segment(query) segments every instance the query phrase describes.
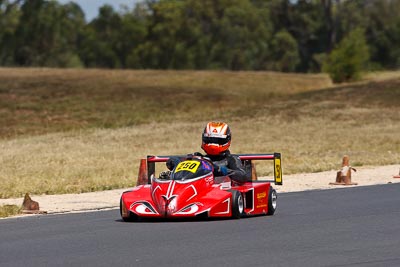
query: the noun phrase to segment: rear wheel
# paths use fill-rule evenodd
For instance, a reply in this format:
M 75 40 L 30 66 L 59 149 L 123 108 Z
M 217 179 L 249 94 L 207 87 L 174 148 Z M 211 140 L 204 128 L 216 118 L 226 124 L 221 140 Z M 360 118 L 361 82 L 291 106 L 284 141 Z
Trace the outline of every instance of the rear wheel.
M 127 222 L 131 222 L 136 221 L 138 220 L 138 216 L 134 214 L 127 209 L 123 203 L 122 198 L 121 196 L 120 203 L 120 214 L 123 221 Z
M 238 191 L 234 190 L 231 191 L 232 195 L 232 218 L 238 219 L 243 215 L 244 209 L 244 205 L 243 198 L 242 194 Z
M 275 212 L 277 205 L 277 194 L 275 190 L 271 186 L 270 188 L 268 198 L 268 210 L 267 215 L 273 215 Z

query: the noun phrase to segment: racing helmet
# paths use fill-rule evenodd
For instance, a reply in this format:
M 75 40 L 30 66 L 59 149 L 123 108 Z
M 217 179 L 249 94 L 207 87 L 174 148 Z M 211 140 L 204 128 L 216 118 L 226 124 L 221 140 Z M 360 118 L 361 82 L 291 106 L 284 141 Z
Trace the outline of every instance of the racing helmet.
M 229 149 L 231 142 L 231 132 L 229 127 L 226 123 L 220 122 L 209 122 L 206 126 L 202 135 L 202 144 L 201 148 L 209 155 L 218 155 L 224 152 Z

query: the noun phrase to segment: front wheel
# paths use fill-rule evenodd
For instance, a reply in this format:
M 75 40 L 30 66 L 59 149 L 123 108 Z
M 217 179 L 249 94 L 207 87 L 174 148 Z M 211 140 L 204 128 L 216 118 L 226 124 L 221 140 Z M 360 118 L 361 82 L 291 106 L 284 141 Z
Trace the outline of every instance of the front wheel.
M 243 198 L 242 194 L 238 191 L 237 190 L 233 190 L 231 191 L 232 195 L 232 218 L 237 219 L 241 218 L 242 215 L 244 211 L 244 205 Z
M 277 205 L 277 194 L 275 190 L 271 186 L 270 188 L 268 198 L 268 210 L 267 215 L 273 215 L 275 212 Z
M 121 196 L 120 203 L 120 214 L 123 221 L 127 222 L 131 222 L 136 221 L 138 220 L 138 216 L 129 211 L 125 206 L 122 200 L 122 198 Z

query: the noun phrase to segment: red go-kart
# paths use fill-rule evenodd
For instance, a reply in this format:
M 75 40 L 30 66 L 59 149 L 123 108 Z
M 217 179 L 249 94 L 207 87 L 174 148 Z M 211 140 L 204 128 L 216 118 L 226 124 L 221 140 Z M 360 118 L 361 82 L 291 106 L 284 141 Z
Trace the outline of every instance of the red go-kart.
M 249 175 L 249 181 L 239 183 L 232 180 L 227 176 L 213 177 L 213 164 L 205 158 L 193 156 L 187 157 L 176 166 L 167 179 L 155 178 L 155 162 L 166 162 L 170 156 L 148 156 L 146 160 L 142 160 L 147 166 L 142 165 L 137 184 L 133 189 L 122 194 L 120 202 L 120 213 L 123 221 L 135 221 L 141 218 L 172 218 L 205 217 L 223 217 L 240 218 L 244 216 L 265 215 L 273 215 L 276 209 L 277 201 L 277 194 L 271 185 L 271 181 L 258 181 L 252 160 L 274 160 L 274 184 L 282 185 L 281 158 L 280 152 L 272 154 L 244 154 L 238 155 L 242 161 Z

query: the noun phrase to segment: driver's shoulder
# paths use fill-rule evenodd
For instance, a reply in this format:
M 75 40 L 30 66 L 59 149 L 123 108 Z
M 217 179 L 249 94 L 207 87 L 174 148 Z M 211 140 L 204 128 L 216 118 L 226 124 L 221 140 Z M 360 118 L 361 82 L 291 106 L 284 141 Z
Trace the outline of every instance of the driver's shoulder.
M 237 154 L 232 154 L 228 149 L 226 152 L 226 156 L 227 158 L 240 159 L 239 155 Z

